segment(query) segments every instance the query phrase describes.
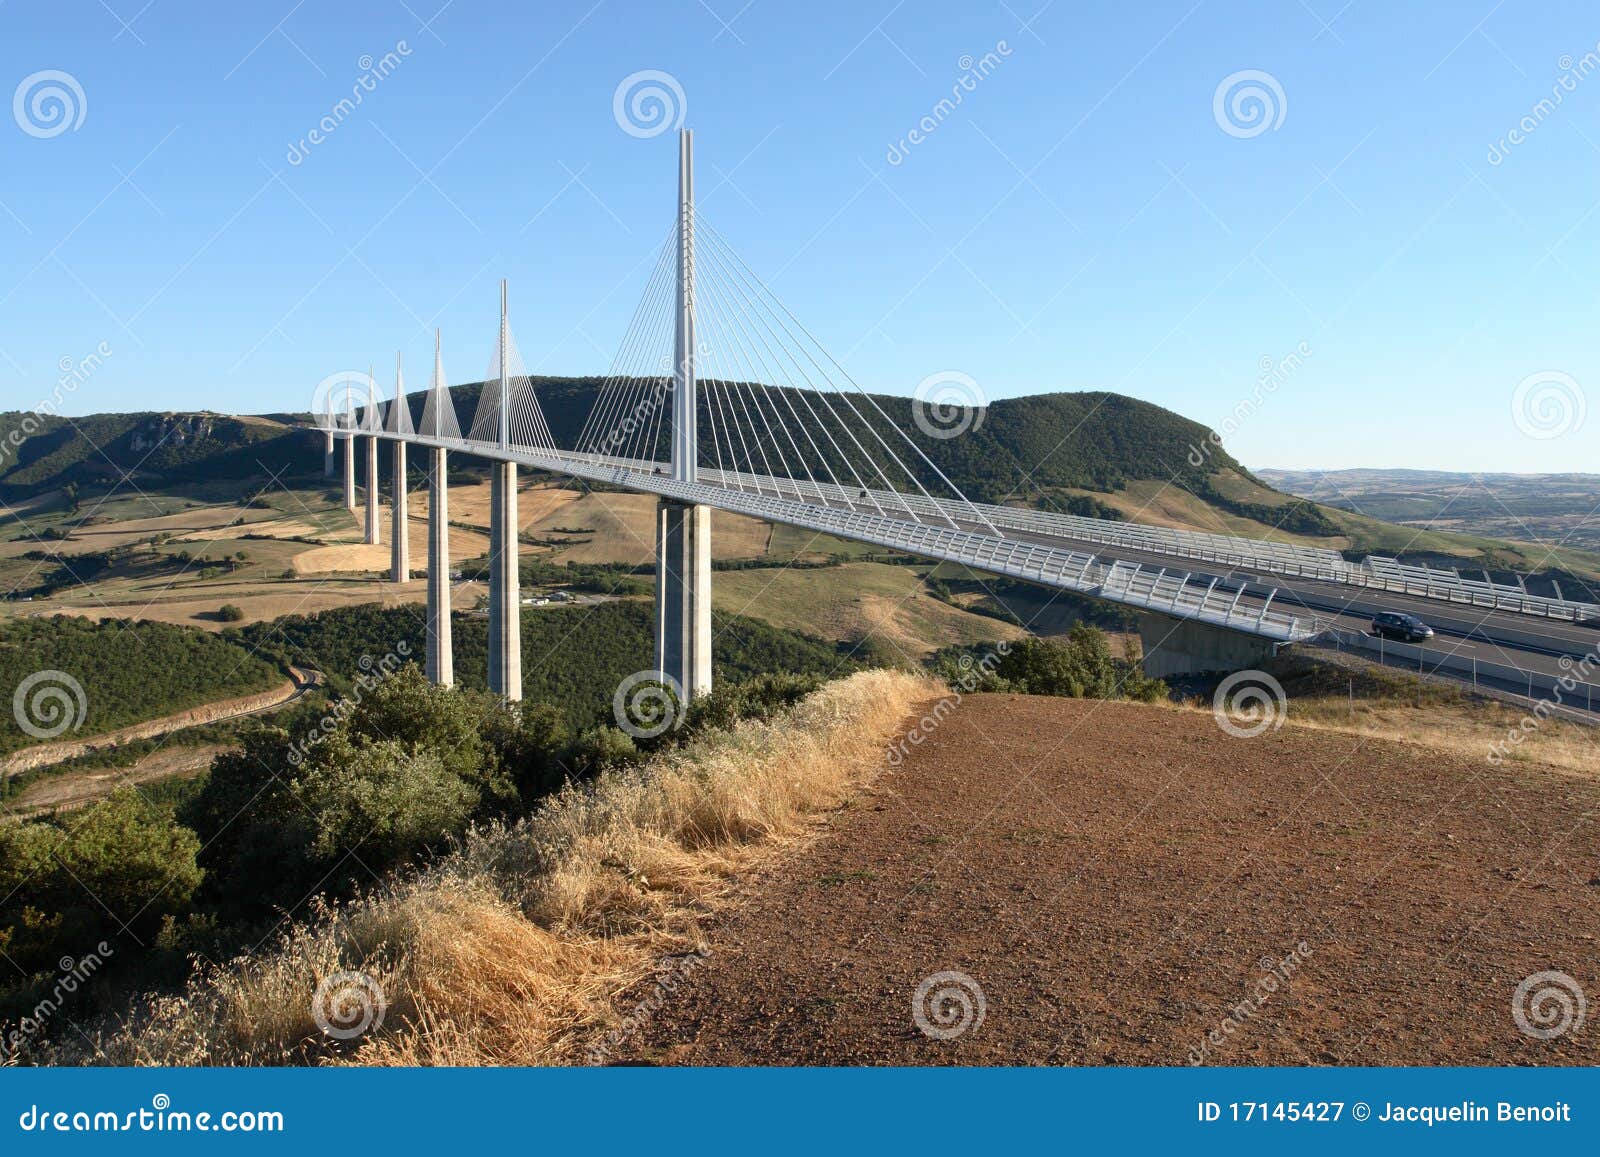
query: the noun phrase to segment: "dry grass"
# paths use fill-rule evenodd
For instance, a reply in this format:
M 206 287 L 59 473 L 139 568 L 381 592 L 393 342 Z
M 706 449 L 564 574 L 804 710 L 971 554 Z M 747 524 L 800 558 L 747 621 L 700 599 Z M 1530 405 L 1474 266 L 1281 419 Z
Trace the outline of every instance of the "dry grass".
M 926 678 L 876 670 L 830 684 L 775 720 L 708 734 L 642 768 L 569 788 L 515 826 L 485 830 L 417 876 L 296 925 L 273 951 L 196 973 L 184 994 L 152 999 L 97 1041 L 98 1049 L 58 1059 L 88 1063 L 214 1065 L 333 1063 L 388 1064 L 542 1064 L 579 1062 L 619 1019 L 614 1001 L 667 955 L 695 945 L 699 920 L 726 900 L 730 877 L 810 830 L 819 816 L 841 805 L 883 765 L 884 746 L 916 704 L 942 690 Z M 313 1020 L 312 998 L 320 982 L 349 969 L 375 978 L 389 1002 L 382 1028 L 347 1046 L 330 1043 Z
M 1290 697 L 1285 724 L 1341 734 L 1408 743 L 1483 760 L 1509 764 L 1541 764 L 1592 778 L 1600 771 L 1600 728 L 1551 717 L 1539 718 L 1531 707 L 1478 696 L 1459 686 L 1419 680 L 1413 675 L 1346 656 L 1297 657 L 1289 654 L 1272 665 Z M 1209 711 L 1208 701 L 1195 705 Z
M 1594 777 L 1600 769 L 1600 729 L 1557 719 L 1544 719 L 1532 730 L 1521 729 L 1522 720 L 1533 717 L 1529 710 L 1496 701 L 1466 701 L 1416 706 L 1414 702 L 1356 700 L 1353 707 L 1346 698 L 1292 699 L 1287 719 L 1289 723 L 1313 729 L 1410 743 L 1487 760 L 1492 750 L 1500 752 L 1506 763 L 1538 763 Z M 1522 736 L 1520 744 L 1507 742 L 1513 730 Z

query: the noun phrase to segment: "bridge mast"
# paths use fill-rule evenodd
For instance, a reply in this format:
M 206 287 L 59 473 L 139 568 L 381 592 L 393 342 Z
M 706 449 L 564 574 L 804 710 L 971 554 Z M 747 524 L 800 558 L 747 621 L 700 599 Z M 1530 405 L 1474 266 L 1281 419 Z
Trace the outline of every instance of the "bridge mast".
M 488 635 L 488 689 L 513 701 L 521 701 L 523 694 L 520 639 L 519 528 L 517 496 L 517 468 L 515 462 L 491 462 L 490 581 Z M 498 388 L 498 441 L 501 448 L 510 447 L 509 335 L 506 280 L 501 281 L 501 314 L 498 351 L 499 377 Z
M 662 498 L 657 512 L 657 614 L 655 650 L 657 672 L 662 681 L 675 685 L 685 700 L 708 693 L 711 689 L 710 540 L 711 508 Z M 694 251 L 693 140 L 690 129 L 680 133 L 677 257 L 677 313 L 671 405 L 670 464 L 674 482 L 697 482 L 697 410 Z

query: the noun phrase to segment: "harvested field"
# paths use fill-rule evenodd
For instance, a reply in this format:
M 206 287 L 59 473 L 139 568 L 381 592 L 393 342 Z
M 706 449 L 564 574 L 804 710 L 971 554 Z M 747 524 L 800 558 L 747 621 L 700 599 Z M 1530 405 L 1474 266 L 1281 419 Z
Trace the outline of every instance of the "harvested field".
M 1600 989 L 1600 857 L 1595 839 L 1600 777 L 1530 765 L 1494 768 L 1480 756 L 1289 726 L 1251 740 L 1225 736 L 1208 713 L 1134 705 L 1007 696 L 970 696 L 854 805 L 836 812 L 825 835 L 746 886 L 746 896 L 706 929 L 712 953 L 626 1046 L 635 1061 L 690 1064 L 1600 1064 L 1600 1034 L 1593 1023 L 1549 1040 L 1518 1030 L 1512 994 L 1533 973 L 1566 972 L 1593 997 Z M 940 972 L 965 973 L 983 993 L 984 1019 L 950 1041 L 929 1038 L 912 1019 L 917 986 Z M 626 1010 L 649 994 L 639 988 L 617 1001 Z

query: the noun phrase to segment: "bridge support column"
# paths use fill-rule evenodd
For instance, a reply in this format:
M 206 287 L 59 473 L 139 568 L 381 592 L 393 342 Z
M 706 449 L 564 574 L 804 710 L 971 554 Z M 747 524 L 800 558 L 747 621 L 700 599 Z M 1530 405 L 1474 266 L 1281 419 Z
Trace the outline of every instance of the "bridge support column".
M 409 583 L 411 575 L 409 544 L 407 469 L 407 443 L 398 439 L 393 443 L 392 458 L 393 489 L 391 531 L 392 546 L 391 557 L 391 577 L 393 582 L 400 584 Z
M 379 482 L 379 466 L 378 437 L 373 436 L 366 438 L 365 537 L 366 544 L 375 545 L 380 543 Z
M 329 431 L 325 433 L 324 454 L 324 478 L 333 478 L 336 473 L 336 464 L 335 441 L 333 433 Z
M 520 701 L 523 694 L 522 683 L 520 623 L 519 527 L 517 493 L 517 469 L 514 462 L 494 462 L 491 468 L 490 579 L 488 637 L 488 689 L 512 701 Z
M 344 465 L 344 502 L 346 509 L 353 513 L 357 511 L 356 496 L 355 472 L 356 437 L 352 434 L 346 436 L 343 440 L 345 444 Z
M 453 652 L 451 630 L 451 606 L 448 493 L 447 488 L 447 452 L 440 447 L 430 450 L 429 481 L 429 541 L 427 578 L 426 651 L 426 676 L 436 684 L 448 687 L 453 684 Z
M 657 514 L 657 571 L 656 586 L 657 612 L 655 649 L 656 667 L 663 682 L 675 683 L 686 700 L 710 692 L 712 683 L 710 507 L 661 499 Z
M 1275 654 L 1274 644 L 1269 640 L 1189 619 L 1175 619 L 1158 613 L 1139 613 L 1139 630 L 1143 652 L 1143 667 L 1146 675 L 1155 678 L 1207 674 L 1220 674 L 1260 667 Z

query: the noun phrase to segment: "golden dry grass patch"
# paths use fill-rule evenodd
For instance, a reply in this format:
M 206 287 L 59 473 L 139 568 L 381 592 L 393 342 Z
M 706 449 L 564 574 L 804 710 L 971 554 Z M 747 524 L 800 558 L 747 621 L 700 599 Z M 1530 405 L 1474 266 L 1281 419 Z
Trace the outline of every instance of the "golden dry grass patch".
M 460 849 L 415 875 L 293 927 L 274 950 L 197 972 L 184 993 L 150 999 L 89 1043 L 67 1042 L 61 1061 L 122 1064 L 577 1064 L 618 1020 L 615 999 L 648 975 L 662 955 L 696 943 L 698 921 L 728 900 L 730 878 L 806 834 L 885 766 L 886 745 L 916 705 L 944 690 L 927 677 L 871 670 L 828 685 L 774 719 L 704 734 L 634 770 L 606 773 L 592 783 L 569 786 L 517 824 L 475 832 Z M 316 1022 L 313 999 L 319 987 L 352 970 L 364 973 L 381 989 L 386 1005 L 384 1023 L 352 1047 L 331 1046 Z

